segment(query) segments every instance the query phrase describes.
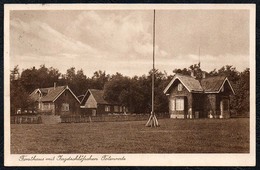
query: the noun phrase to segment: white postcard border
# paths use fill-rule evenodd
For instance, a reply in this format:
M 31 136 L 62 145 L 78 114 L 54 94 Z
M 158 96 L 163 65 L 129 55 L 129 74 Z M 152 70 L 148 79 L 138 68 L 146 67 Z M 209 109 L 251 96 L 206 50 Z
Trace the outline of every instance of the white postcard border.
M 255 4 L 176 4 L 117 4 L 115 5 L 109 4 L 45 4 L 5 4 L 4 7 L 4 165 L 7 166 L 255 166 L 256 160 L 256 135 L 256 105 L 255 107 L 256 97 L 255 95 L 256 91 L 255 81 L 256 77 L 255 73 L 256 69 L 255 58 L 255 35 L 256 17 Z M 246 154 L 211 154 L 207 153 L 199 154 L 132 154 L 29 154 L 19 155 L 10 153 L 10 75 L 10 58 L 9 53 L 10 49 L 9 32 L 10 11 L 13 10 L 91 10 L 124 10 L 128 9 L 137 10 L 149 10 L 154 9 L 167 10 L 172 9 L 176 10 L 185 9 L 203 9 L 207 10 L 216 9 L 239 9 L 250 10 L 250 153 Z M 78 156 L 97 158 L 99 160 L 71 161 L 62 161 L 57 160 L 60 155 L 67 158 L 74 158 Z M 118 161 L 108 160 L 102 160 L 103 155 L 110 155 L 111 157 L 123 159 Z M 35 157 L 35 160 L 31 161 L 19 161 L 22 156 L 31 157 Z M 36 160 L 44 157 L 45 160 Z M 50 161 L 45 159 L 50 157 Z M 54 160 L 51 160 L 54 156 Z

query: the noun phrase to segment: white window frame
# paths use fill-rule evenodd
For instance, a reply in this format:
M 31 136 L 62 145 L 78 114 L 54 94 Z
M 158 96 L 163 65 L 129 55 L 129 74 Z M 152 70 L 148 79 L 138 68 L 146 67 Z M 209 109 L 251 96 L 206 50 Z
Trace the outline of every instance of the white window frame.
M 182 91 L 183 90 L 183 86 L 180 82 L 178 85 L 178 91 Z
M 66 112 L 68 112 L 70 109 L 69 110 L 70 106 L 69 108 L 69 103 L 62 103 L 61 110 L 61 111 Z
M 111 106 L 107 105 L 106 104 L 105 109 L 106 112 L 110 112 L 110 107 Z
M 184 111 L 184 97 L 178 97 L 180 98 L 176 98 L 175 103 L 175 107 L 176 111 Z

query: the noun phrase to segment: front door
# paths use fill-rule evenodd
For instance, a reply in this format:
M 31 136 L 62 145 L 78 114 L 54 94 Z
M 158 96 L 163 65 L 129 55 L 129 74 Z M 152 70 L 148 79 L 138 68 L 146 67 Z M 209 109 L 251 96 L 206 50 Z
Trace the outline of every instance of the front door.
M 220 118 L 229 118 L 230 117 L 229 108 L 229 100 L 227 99 L 222 99 L 220 102 Z

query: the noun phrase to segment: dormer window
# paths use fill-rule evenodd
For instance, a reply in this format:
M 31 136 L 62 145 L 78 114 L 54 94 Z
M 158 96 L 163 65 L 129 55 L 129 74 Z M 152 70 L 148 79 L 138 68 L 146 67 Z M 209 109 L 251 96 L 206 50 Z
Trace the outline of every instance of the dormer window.
M 178 91 L 182 91 L 183 87 L 183 86 L 180 82 L 178 85 Z

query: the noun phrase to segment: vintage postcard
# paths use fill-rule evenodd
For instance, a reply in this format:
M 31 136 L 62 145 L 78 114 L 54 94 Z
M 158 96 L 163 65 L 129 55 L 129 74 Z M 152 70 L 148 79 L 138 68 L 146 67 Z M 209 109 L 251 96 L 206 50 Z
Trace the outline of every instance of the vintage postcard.
M 256 155 L 255 140 L 256 129 L 255 88 L 255 23 L 256 17 L 254 4 L 159 4 L 155 5 L 143 4 L 78 4 L 5 4 L 4 9 L 4 153 L 4 166 L 11 166 L 255 166 Z

